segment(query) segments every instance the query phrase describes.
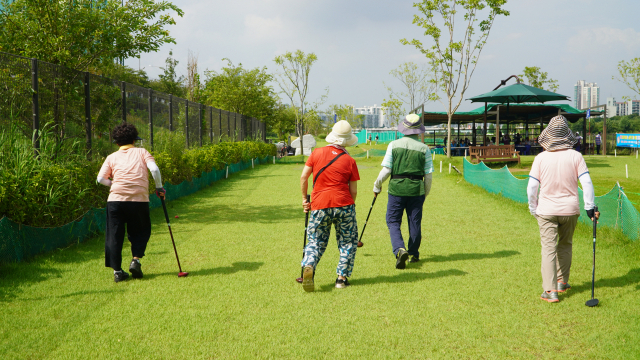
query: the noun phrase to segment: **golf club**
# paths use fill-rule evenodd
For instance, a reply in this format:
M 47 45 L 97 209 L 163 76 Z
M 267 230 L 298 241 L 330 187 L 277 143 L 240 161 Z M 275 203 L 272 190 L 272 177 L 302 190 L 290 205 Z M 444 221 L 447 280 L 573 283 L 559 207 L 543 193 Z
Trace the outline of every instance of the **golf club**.
M 188 274 L 188 272 L 184 272 L 181 270 L 181 266 L 179 260 L 175 243 L 172 233 L 171 227 L 167 210 L 166 205 L 164 200 L 164 196 L 163 196 L 161 197 L 160 197 L 164 212 L 169 231 L 173 245 L 174 250 L 179 268 L 179 272 L 178 277 L 186 277 Z
M 364 245 L 361 241 L 369 218 L 373 207 L 376 201 L 378 193 L 374 193 L 374 198 L 371 205 L 369 212 L 364 225 L 363 228 L 360 238 L 357 245 L 358 247 L 362 247 Z
M 307 232 L 309 215 L 310 209 L 309 211 L 305 213 L 305 227 L 303 245 L 303 250 L 302 257 L 304 260 L 305 251 L 307 236 Z M 300 277 L 295 280 L 299 283 L 302 283 L 303 279 L 303 277 L 302 279 L 304 269 L 301 268 L 301 273 Z M 310 195 L 307 195 L 307 202 L 310 202 Z
M 587 301 L 585 305 L 589 307 L 593 307 L 599 305 L 599 300 L 594 298 L 595 275 L 595 266 L 596 244 L 596 238 L 597 218 L 595 214 L 599 211 L 598 210 L 597 205 L 594 210 L 593 229 L 593 259 L 592 278 L 591 299 Z

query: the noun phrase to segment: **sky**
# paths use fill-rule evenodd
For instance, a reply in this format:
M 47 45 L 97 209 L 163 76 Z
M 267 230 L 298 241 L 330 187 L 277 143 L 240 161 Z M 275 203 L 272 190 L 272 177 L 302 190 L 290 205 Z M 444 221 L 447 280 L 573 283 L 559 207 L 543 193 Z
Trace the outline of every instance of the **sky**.
M 379 105 L 388 95 L 384 83 L 400 91 L 402 86 L 388 73 L 403 63 L 412 61 L 420 65 L 427 64 L 425 57 L 414 47 L 400 44 L 400 38 L 417 39 L 427 45 L 432 43 L 412 21 L 417 12 L 410 0 L 327 0 L 319 1 L 297 0 L 188 0 L 173 0 L 174 4 L 184 11 L 184 17 L 176 17 L 176 25 L 167 28 L 177 43 L 164 45 L 159 52 L 142 54 L 140 59 L 128 59 L 125 63 L 134 68 L 143 67 L 153 79 L 158 76 L 170 49 L 180 63 L 177 70 L 185 76 L 188 51 L 198 56 L 199 71 L 218 70 L 226 64 L 224 57 L 247 68 L 266 67 L 271 74 L 278 70 L 273 58 L 288 51 L 300 50 L 315 53 L 319 59 L 311 68 L 308 101 L 316 101 L 328 87 L 329 95 L 321 110 L 331 104 L 351 104 L 357 107 Z M 574 84 L 580 79 L 600 85 L 600 102 L 605 103 L 608 96 L 622 102 L 622 96 L 634 96 L 627 86 L 614 79 L 619 61 L 640 57 L 640 0 L 509 0 L 504 8 L 511 13 L 508 17 L 501 16 L 496 19 L 464 99 L 493 90 L 504 79 L 511 75 L 521 74 L 525 66 L 537 66 L 558 81 L 559 93 L 574 98 Z M 425 104 L 426 111 L 445 111 L 445 106 L 438 101 Z M 470 110 L 479 106 L 463 99 L 460 111 Z

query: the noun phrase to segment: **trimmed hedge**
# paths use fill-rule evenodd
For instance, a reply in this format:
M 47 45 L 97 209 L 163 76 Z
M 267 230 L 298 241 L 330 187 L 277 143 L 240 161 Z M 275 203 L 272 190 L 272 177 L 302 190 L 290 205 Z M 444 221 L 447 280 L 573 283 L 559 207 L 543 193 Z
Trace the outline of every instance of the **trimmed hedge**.
M 0 160 L 0 217 L 5 216 L 18 223 L 38 227 L 51 227 L 63 225 L 79 218 L 92 208 L 104 208 L 108 195 L 108 188 L 96 183 L 96 178 L 104 158 L 88 162 L 72 161 L 61 164 L 27 161 L 10 161 Z M 222 170 L 226 165 L 277 154 L 275 145 L 251 141 L 231 143 L 222 143 L 201 148 L 186 150 L 182 147 L 175 146 L 153 154 L 162 173 L 163 181 L 176 185 L 213 169 Z M 32 157 L 32 148 L 25 146 L 24 154 L 18 153 L 19 149 L 9 150 L 14 157 Z M 156 185 L 149 174 L 150 185 L 149 189 L 152 194 Z M 23 164 L 31 164 L 31 168 L 25 169 Z

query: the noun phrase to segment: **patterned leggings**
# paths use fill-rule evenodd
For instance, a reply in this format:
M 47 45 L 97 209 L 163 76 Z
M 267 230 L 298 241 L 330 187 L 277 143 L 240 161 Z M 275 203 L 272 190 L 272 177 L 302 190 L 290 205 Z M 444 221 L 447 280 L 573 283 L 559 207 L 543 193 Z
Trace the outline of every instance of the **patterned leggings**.
M 329 208 L 311 211 L 310 222 L 307 230 L 308 238 L 308 243 L 305 248 L 305 255 L 301 263 L 302 267 L 309 265 L 316 267 L 327 247 L 331 228 L 331 224 L 335 225 L 338 248 L 340 255 L 340 259 L 336 271 L 339 276 L 350 277 L 353 269 L 357 249 L 358 235 L 356 218 L 355 205 L 350 205 L 345 207 L 333 208 Z

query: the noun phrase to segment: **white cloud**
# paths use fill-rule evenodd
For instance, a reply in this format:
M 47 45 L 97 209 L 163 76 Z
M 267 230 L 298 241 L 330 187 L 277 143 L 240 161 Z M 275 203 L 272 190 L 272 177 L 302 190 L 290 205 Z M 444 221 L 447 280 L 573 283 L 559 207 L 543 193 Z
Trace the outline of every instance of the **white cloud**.
M 577 34 L 569 38 L 568 42 L 570 50 L 577 53 L 589 53 L 598 50 L 624 50 L 627 52 L 635 52 L 640 45 L 640 33 L 631 28 L 621 29 L 607 27 L 580 29 Z
M 244 17 L 245 33 L 245 37 L 249 40 L 253 41 L 280 40 L 287 35 L 284 23 L 280 17 L 270 18 L 264 18 L 254 14 L 249 14 Z

